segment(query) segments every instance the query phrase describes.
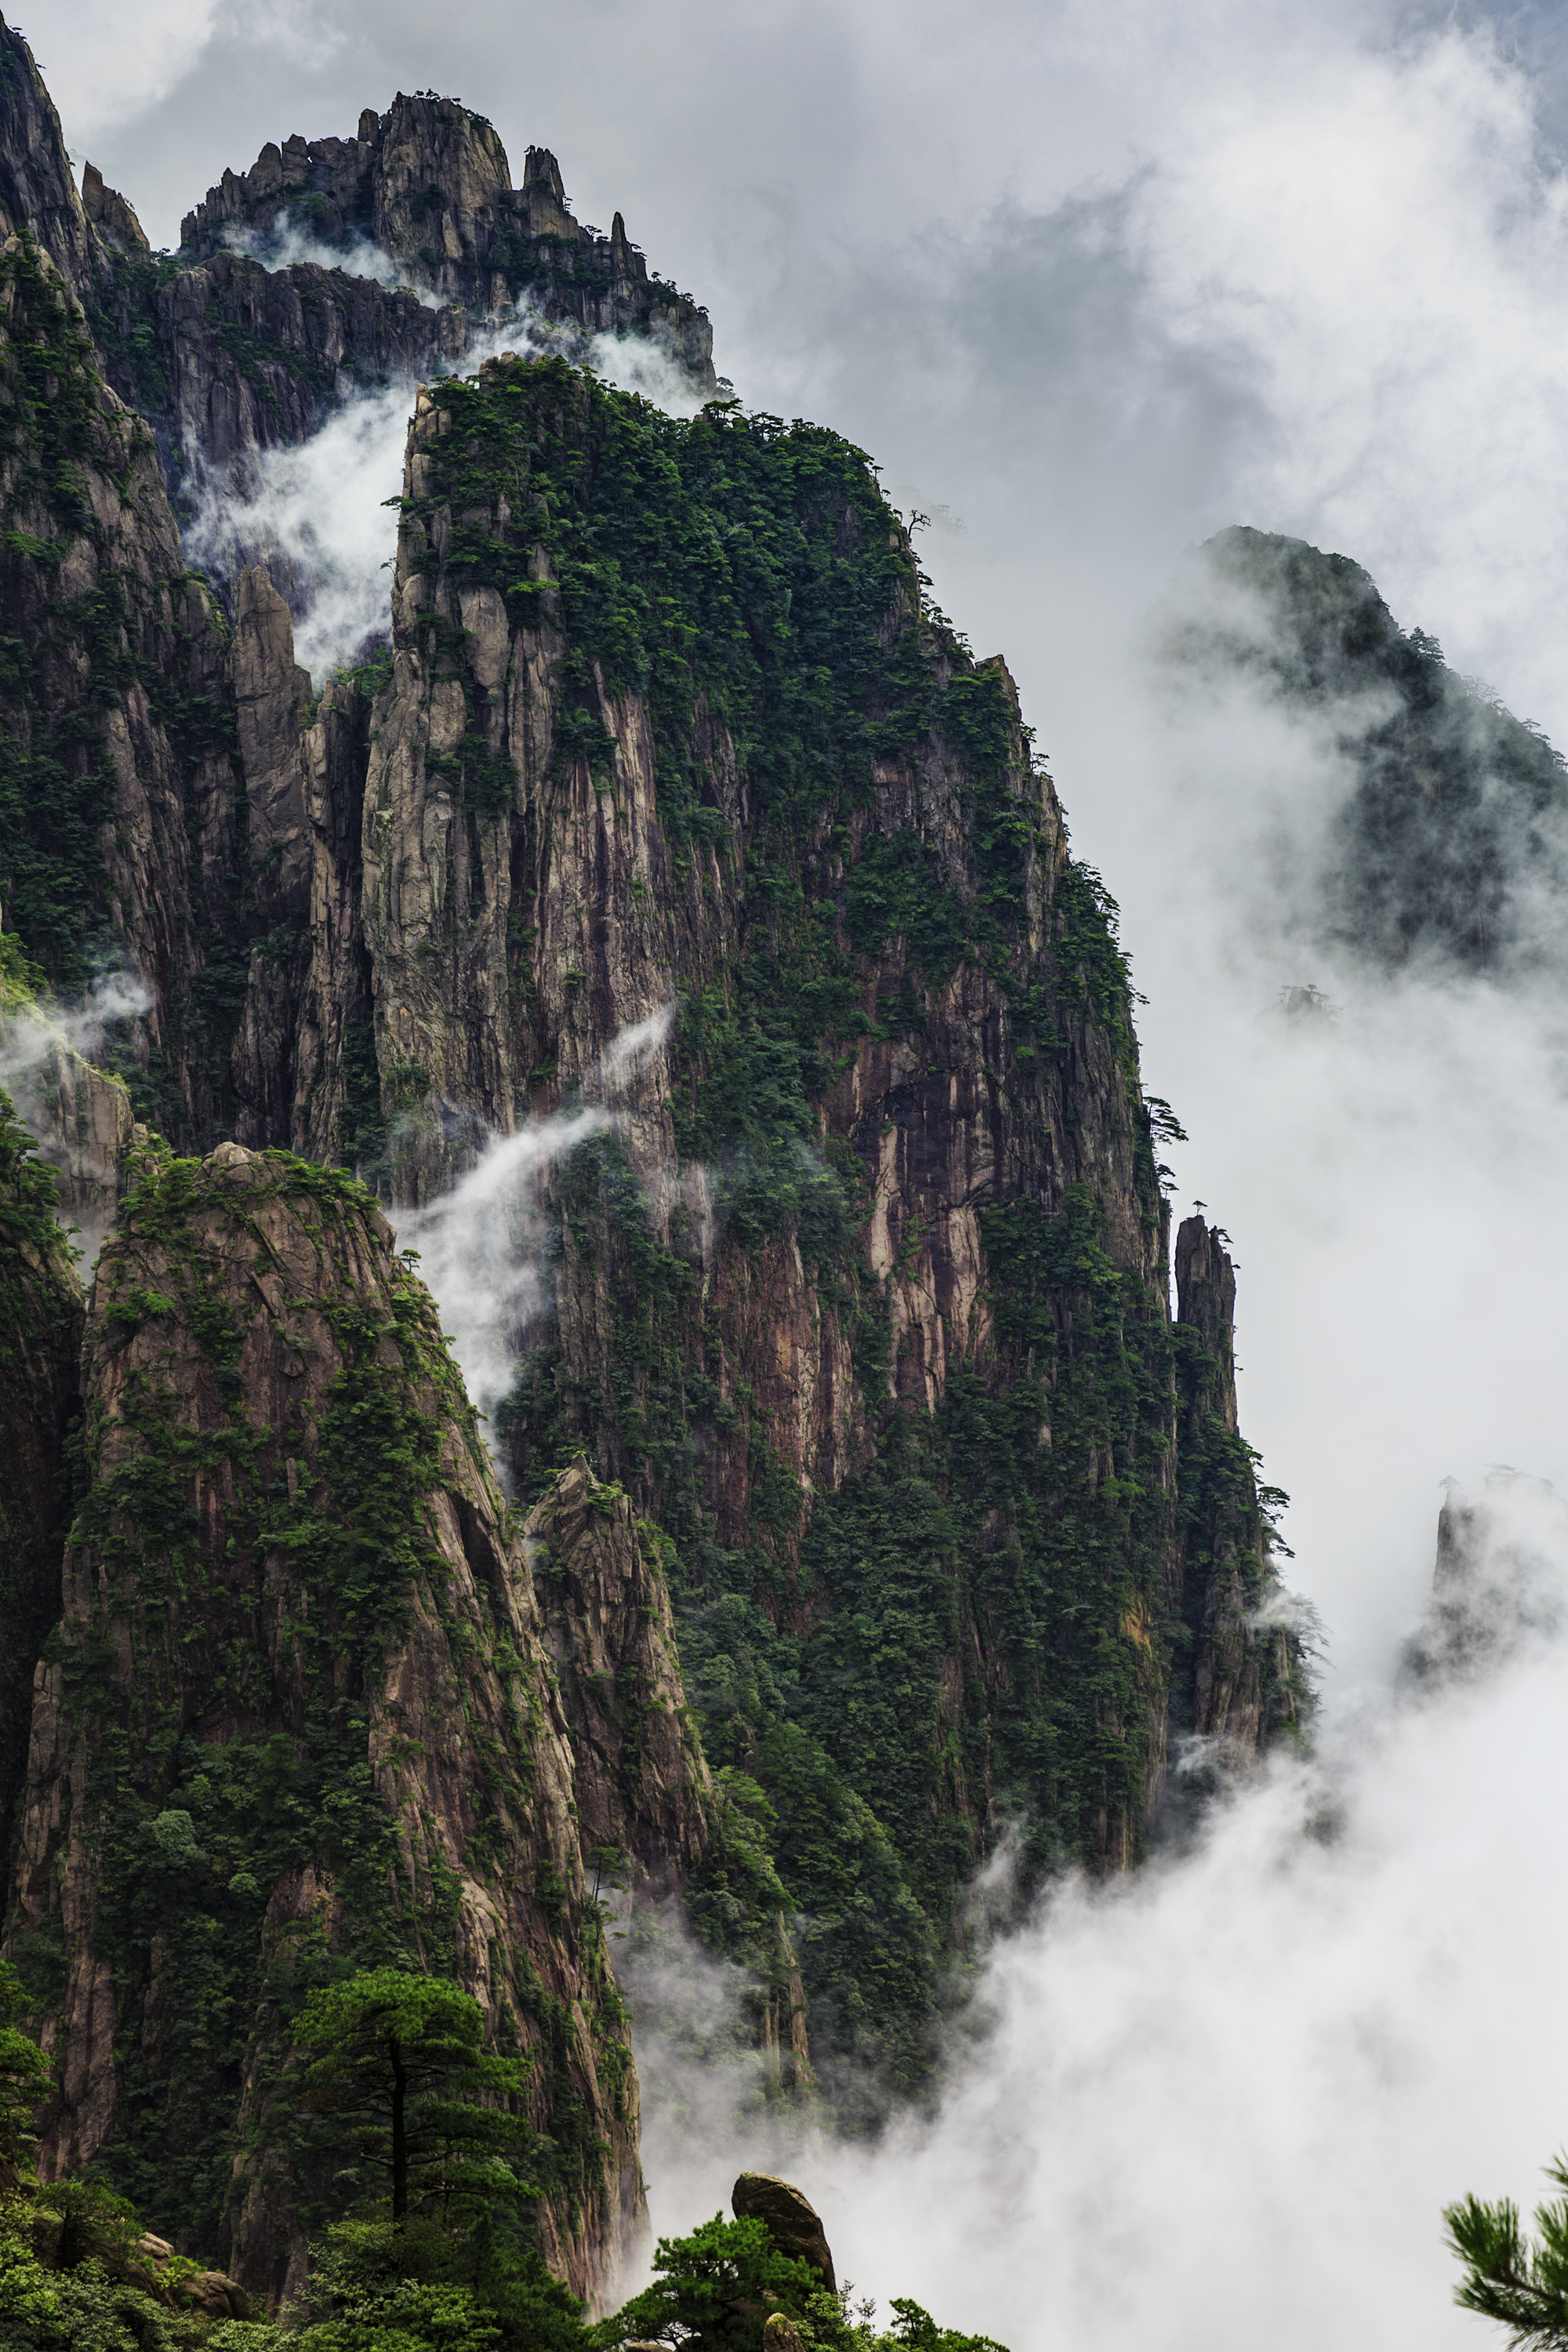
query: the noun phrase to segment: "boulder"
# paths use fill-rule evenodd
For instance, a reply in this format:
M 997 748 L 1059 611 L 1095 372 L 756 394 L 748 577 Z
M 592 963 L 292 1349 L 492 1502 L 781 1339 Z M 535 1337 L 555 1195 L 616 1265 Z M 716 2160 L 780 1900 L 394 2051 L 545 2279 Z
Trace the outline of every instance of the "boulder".
M 236 2281 L 223 2273 L 210 2270 L 191 2274 L 182 2281 L 178 2291 L 180 2301 L 205 2317 L 218 2321 L 230 2319 L 247 2320 L 252 2316 L 249 2298 Z
M 736 2219 L 760 2219 L 766 2223 L 776 2245 L 785 2253 L 809 2262 L 820 2272 L 829 2292 L 837 2293 L 834 2263 L 820 2219 L 800 2189 L 775 2176 L 745 2171 L 735 2182 L 731 2201 Z M 781 2340 L 776 2347 L 769 2336 L 770 2352 L 790 2352 Z

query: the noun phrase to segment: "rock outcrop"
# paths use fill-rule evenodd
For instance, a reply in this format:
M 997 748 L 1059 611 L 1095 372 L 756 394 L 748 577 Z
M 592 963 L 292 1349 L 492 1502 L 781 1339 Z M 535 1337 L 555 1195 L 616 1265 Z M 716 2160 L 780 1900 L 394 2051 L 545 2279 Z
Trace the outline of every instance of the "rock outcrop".
M 79 1412 L 79 1360 L 84 1304 L 68 1247 L 57 1222 L 56 1183 L 0 1091 L 0 1853 L 7 1895 L 18 1791 L 26 1753 L 34 1667 L 45 1637 L 59 1614 L 61 1549 L 71 1503 L 69 1439 Z
M 81 1232 L 83 1254 L 89 1257 L 114 1217 L 122 1167 L 132 1145 L 136 1122 L 125 1083 L 92 1066 L 58 1034 L 44 1028 L 37 1050 L 15 1081 L 17 1106 L 38 1142 L 40 1157 L 55 1172 L 60 1222 Z
M 25 38 L 0 18 L 0 236 L 30 236 L 49 254 L 56 268 L 79 295 L 90 282 L 99 266 L 100 250 L 71 171 L 58 118 Z
M 7 526 L 0 560 L 0 615 L 16 653 L 0 681 L 0 882 L 8 922 L 54 987 L 74 993 L 107 961 L 129 964 L 151 998 L 127 1041 L 128 1069 L 171 1131 L 208 1135 L 227 1118 L 226 1086 L 212 1048 L 223 1024 L 223 960 L 238 921 L 236 890 L 240 793 L 227 704 L 227 632 L 209 593 L 186 570 L 148 430 L 102 382 L 79 308 L 45 250 L 15 236 L 0 249 L 0 503 Z
M 1559 1637 L 1568 1612 L 1568 1585 L 1562 1564 L 1568 1556 L 1568 1503 L 1544 1480 L 1498 1465 L 1489 1472 L 1481 1494 L 1473 1496 L 1450 1479 L 1439 1516 L 1432 1591 L 1423 1623 L 1407 1646 L 1403 1664 L 1406 1680 L 1427 1686 L 1483 1678 L 1532 1650 Z
M 837 2273 L 821 2219 L 800 2189 L 779 2177 L 747 2171 L 739 2176 L 732 2189 L 731 2209 L 737 2220 L 755 2219 L 764 2222 L 780 2252 L 808 2263 L 820 2273 L 828 2294 L 837 2293 Z
M 100 170 L 89 161 L 84 167 L 81 194 L 84 215 L 101 237 L 122 253 L 148 253 L 151 249 L 149 241 L 132 207 L 119 191 L 106 186 Z
M 629 1496 L 596 1479 L 584 1459 L 566 1469 L 523 1522 L 547 1647 L 556 1665 L 562 1704 L 573 1731 L 577 1814 L 584 1853 L 625 1856 L 637 1896 L 657 1899 L 682 1892 L 707 1858 L 712 1840 L 713 1788 L 680 1678 L 674 1620 L 651 1529 L 637 1519 Z
M 543 2242 L 563 2274 L 591 2293 L 641 2217 L 635 2074 L 597 1913 L 584 1887 L 574 1809 L 574 1765 L 524 1544 L 511 1531 L 429 1297 L 396 1255 L 382 1212 L 350 1178 L 228 1143 L 197 1164 L 146 1143 L 94 1280 L 86 1349 L 87 1490 L 66 1551 L 63 1616 L 37 1678 L 13 1944 L 61 1956 L 44 2032 L 63 2069 L 41 2156 L 46 2177 L 92 2160 L 173 2237 L 222 2249 L 244 2289 L 271 2302 L 299 2279 L 305 2230 L 327 2180 L 292 2099 L 289 2018 L 329 1956 L 405 1958 L 456 1977 L 481 2000 L 495 2044 L 530 2057 L 529 2120 L 547 2139 Z
M 1258 1615 L 1278 1586 L 1270 1558 L 1272 1532 L 1257 1486 L 1255 1458 L 1238 1433 L 1234 1357 L 1235 1271 L 1217 1233 L 1197 1214 L 1182 1223 L 1175 1243 L 1177 1376 L 1181 1404 L 1178 1461 L 1184 1538 L 1183 1590 L 1194 1658 L 1188 1706 L 1179 1727 L 1245 1758 L 1254 1755 L 1268 1733 L 1298 1720 L 1300 1706 L 1286 1618 L 1261 1629 Z
M 592 2287 L 637 2211 L 635 2084 L 583 1852 L 626 1855 L 638 1900 L 681 1899 L 710 1948 L 752 1969 L 779 2087 L 819 2080 L 854 2127 L 929 2079 L 971 1879 L 1013 1823 L 1023 1894 L 1059 1866 L 1130 1867 L 1160 1818 L 1173 1732 L 1251 1752 L 1298 1705 L 1299 1643 L 1279 1612 L 1255 1465 L 1236 1431 L 1229 1261 L 1206 1226 L 1184 1227 L 1172 1326 L 1168 1227 L 1112 900 L 1079 860 L 1002 660 L 978 661 L 928 604 L 912 547 L 862 455 L 830 432 L 710 405 L 680 422 L 552 356 L 428 383 L 409 428 L 387 654 L 314 694 L 295 659 L 288 582 L 235 558 L 229 614 L 184 569 L 158 460 L 221 467 L 304 433 L 363 382 L 448 355 L 520 294 L 575 335 L 639 327 L 711 389 L 707 324 L 628 246 L 573 222 L 553 157 L 531 149 L 519 191 L 491 127 L 447 100 L 405 98 L 347 141 L 288 141 L 197 208 L 179 264 L 142 255 L 102 190 L 71 211 L 32 83 L 9 117 L 18 227 L 0 257 L 0 605 L 21 657 L 0 679 L 0 898 L 26 950 L 63 993 L 82 989 L 106 954 L 133 965 L 151 1003 L 107 1050 L 138 1114 L 194 1156 L 171 1162 L 143 1133 L 93 1293 L 84 1385 L 89 1479 L 34 1710 L 16 1948 L 66 1959 L 50 2007 L 64 2085 L 47 2161 L 93 2159 L 268 2298 L 293 2277 L 327 2159 L 289 2124 L 290 2009 L 328 1957 L 392 1948 L 460 1975 L 536 2065 L 530 2115 L 550 2142 L 546 2241 L 565 2275 Z M 539 1274 L 508 1332 L 519 1374 L 493 1424 L 531 1525 L 513 1532 L 423 1294 L 353 1165 L 395 1213 L 446 1189 L 487 1138 L 585 1110 L 523 1202 Z M 272 270 L 300 236 L 345 257 L 377 244 L 446 308 L 306 261 Z
M 273 269 L 247 255 L 220 250 L 184 269 L 142 260 L 129 249 L 113 254 L 83 299 L 110 383 L 152 425 L 167 480 L 193 496 L 211 496 L 237 473 L 241 485 L 249 453 L 301 442 L 354 394 L 449 370 L 460 364 L 473 341 L 474 323 L 459 308 L 427 308 L 414 293 L 311 260 Z
M 1065 1850 L 1102 1869 L 1131 1863 L 1163 1800 L 1169 1726 L 1202 1725 L 1248 1748 L 1291 1706 L 1292 1635 L 1255 1627 L 1271 1571 L 1227 1378 L 1200 1395 L 1166 1307 L 1167 1236 L 1121 958 L 1099 883 L 1072 861 L 1052 782 L 1031 759 L 1010 678 L 924 616 L 909 543 L 855 455 L 826 435 L 707 416 L 686 427 L 654 421 L 563 366 L 503 361 L 423 395 L 411 432 L 395 598 L 395 670 L 371 717 L 363 903 L 393 1197 L 426 1199 L 463 1165 L 475 1139 L 582 1099 L 603 1101 L 608 1126 L 544 1186 L 552 1297 L 526 1328 L 508 1440 L 524 1487 L 572 1442 L 675 1538 L 680 1654 L 711 1758 L 754 1778 L 778 1811 L 779 1867 L 811 1922 L 801 1957 L 816 2020 L 872 2067 L 890 2004 L 871 2023 L 863 1969 L 839 1945 L 855 1871 L 801 1826 L 813 1810 L 865 1801 L 867 1857 L 890 1836 L 901 1874 L 900 2000 L 934 2003 L 935 1958 L 912 1956 L 950 1936 L 959 1886 L 1015 1804 L 1031 1820 L 1030 1868 Z M 1193 1275 L 1199 1350 L 1228 1351 L 1228 1292 L 1210 1302 Z M 618 581 L 614 625 L 598 583 Z
M 502 313 L 525 296 L 542 319 L 574 325 L 587 333 L 639 331 L 660 342 L 700 387 L 716 393 L 707 315 L 673 288 L 649 277 L 642 253 L 629 243 L 618 212 L 608 236 L 578 223 L 569 208 L 557 160 L 543 148 L 528 148 L 521 188 L 513 190 L 506 151 L 489 121 L 451 100 L 399 94 L 384 116 L 364 110 L 355 137 L 268 143 L 247 173 L 228 173 L 182 223 L 182 252 L 202 259 L 239 243 L 265 258 L 293 235 L 349 256 L 367 243 L 401 266 L 414 283 L 469 311 Z

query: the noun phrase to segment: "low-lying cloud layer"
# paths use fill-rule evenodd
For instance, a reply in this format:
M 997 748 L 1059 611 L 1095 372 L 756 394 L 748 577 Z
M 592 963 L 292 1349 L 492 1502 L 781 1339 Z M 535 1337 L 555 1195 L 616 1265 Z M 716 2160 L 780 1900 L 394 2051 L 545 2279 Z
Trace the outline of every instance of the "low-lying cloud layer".
M 581 1143 L 623 1126 L 632 1111 L 639 1070 L 662 1045 L 670 1026 L 672 1008 L 663 1008 L 621 1031 L 584 1080 L 582 1101 L 552 1116 L 528 1121 L 515 1132 L 485 1140 L 472 1166 L 448 1191 L 424 1208 L 400 1212 L 397 1228 L 401 1245 L 419 1251 L 421 1277 L 432 1289 L 474 1407 L 489 1416 L 510 1391 L 516 1373 L 520 1339 L 548 1301 L 543 1254 L 546 1229 L 540 1210 L 541 1186 Z
M 992 1957 L 978 1988 L 984 2035 L 958 2058 L 939 2116 L 865 2151 L 825 2137 L 779 2153 L 823 2213 L 841 2274 L 880 2299 L 912 2294 L 948 2324 L 983 2328 L 1014 2347 L 1091 2344 L 1110 2352 L 1268 2343 L 1288 2352 L 1474 2343 L 1477 2325 L 1449 2303 L 1457 2270 L 1441 2247 L 1441 2208 L 1468 2189 L 1532 2200 L 1568 2115 L 1568 2059 L 1557 2024 L 1568 1897 L 1555 1855 L 1558 1795 L 1568 1774 L 1568 1555 L 1563 1507 L 1507 1481 L 1487 1496 L 1490 1601 L 1520 1594 L 1519 1554 L 1528 1557 L 1526 1623 L 1489 1675 L 1388 1693 L 1331 1725 L 1312 1762 L 1283 1759 L 1218 1807 L 1196 1848 L 1111 1888 L 1069 1885 Z M 648 2172 L 656 2229 L 678 2228 L 724 2205 L 735 2170 L 757 2160 L 759 2140 L 710 2115 L 704 2133 L 651 2137 Z
M 441 308 L 441 298 L 412 278 L 395 257 L 363 236 L 342 247 L 330 247 L 307 233 L 287 212 L 279 211 L 267 234 L 237 227 L 226 231 L 225 241 L 233 251 L 258 259 L 269 269 L 283 269 L 306 263 L 373 281 L 387 289 L 412 292 L 426 308 Z
M 320 689 L 333 670 L 359 660 L 390 631 L 390 582 L 397 539 L 396 507 L 416 384 L 410 378 L 356 393 L 304 443 L 250 451 L 230 469 L 216 475 L 190 450 L 196 509 L 183 536 L 187 560 L 221 581 L 232 581 L 247 564 L 264 563 L 295 612 L 295 654 Z M 664 347 L 647 337 L 602 334 L 585 340 L 583 356 L 605 380 L 678 415 L 693 415 L 702 400 Z M 478 335 L 462 366 L 468 373 L 504 351 L 539 358 L 559 347 L 559 335 L 525 303 L 512 318 Z

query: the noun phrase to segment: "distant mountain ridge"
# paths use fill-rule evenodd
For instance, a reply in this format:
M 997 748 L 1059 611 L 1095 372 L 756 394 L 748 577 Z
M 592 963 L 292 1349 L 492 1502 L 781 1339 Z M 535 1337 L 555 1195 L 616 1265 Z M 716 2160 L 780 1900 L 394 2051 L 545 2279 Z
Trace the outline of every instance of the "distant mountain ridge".
M 1229 605 L 1189 604 L 1167 640 L 1167 658 L 1217 678 L 1228 674 L 1326 729 L 1349 770 L 1350 789 L 1334 818 L 1321 873 L 1316 877 L 1318 918 L 1327 937 L 1386 970 L 1422 961 L 1469 970 L 1504 970 L 1515 958 L 1561 954 L 1568 907 L 1568 767 L 1544 736 L 1447 667 L 1435 640 L 1417 630 L 1402 631 L 1367 572 L 1350 559 L 1280 535 L 1238 526 L 1217 534 L 1198 551 L 1198 572 L 1237 600 Z

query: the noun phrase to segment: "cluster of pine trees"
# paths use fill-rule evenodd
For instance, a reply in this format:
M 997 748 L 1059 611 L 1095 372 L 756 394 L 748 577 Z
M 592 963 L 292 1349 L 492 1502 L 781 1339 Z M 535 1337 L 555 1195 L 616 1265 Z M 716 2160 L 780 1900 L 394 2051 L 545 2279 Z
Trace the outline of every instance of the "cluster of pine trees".
M 38 2182 L 29 2165 L 32 2123 L 53 2086 L 49 2059 L 13 2021 L 0 2024 L 0 2352 L 612 2352 L 652 2343 L 720 2352 L 1005 2352 L 989 2339 L 941 2327 L 914 2302 L 895 2300 L 890 2331 L 876 2329 L 874 2306 L 826 2290 L 819 2270 L 781 2246 L 763 2220 L 712 2218 L 687 2237 L 658 2242 L 655 2283 L 612 2316 L 593 2323 L 531 2243 L 527 2127 L 515 2109 L 527 2065 L 485 2050 L 481 2005 L 455 1983 L 396 1968 L 380 1968 L 317 1989 L 298 2022 L 300 2105 L 340 2128 L 348 2210 L 312 2248 L 308 2284 L 276 2320 L 234 2316 L 238 2292 L 195 2262 L 145 2234 L 132 2205 L 91 2177 Z M 24 1999 L 14 1970 L 0 1963 L 0 2002 L 9 2021 Z

